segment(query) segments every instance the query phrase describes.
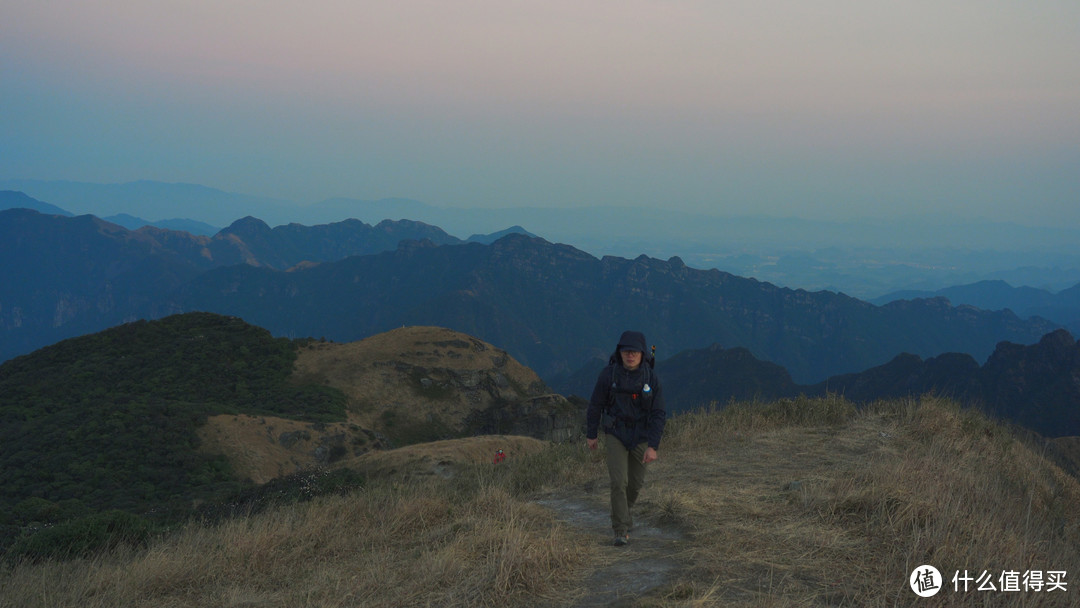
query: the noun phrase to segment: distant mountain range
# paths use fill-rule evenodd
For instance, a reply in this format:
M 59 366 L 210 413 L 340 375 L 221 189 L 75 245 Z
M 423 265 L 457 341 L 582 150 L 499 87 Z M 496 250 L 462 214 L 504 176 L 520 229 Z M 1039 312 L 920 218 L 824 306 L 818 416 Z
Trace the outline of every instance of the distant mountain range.
M 253 215 L 267 218 L 276 223 L 286 223 L 295 220 L 288 214 L 298 206 L 290 201 L 227 192 L 195 184 L 167 183 L 146 180 L 117 184 L 99 184 L 83 182 L 13 179 L 0 181 L 0 190 L 10 190 L 22 192 L 38 200 L 48 201 L 77 215 L 88 214 L 104 217 L 125 214 L 147 217 L 154 221 L 170 218 L 185 218 L 216 226 L 226 226 L 243 217 Z
M 0 337 L 0 361 L 64 339 L 140 318 L 155 318 L 176 309 L 168 296 L 201 273 L 222 265 L 247 264 L 284 270 L 300 263 L 313 263 L 394 248 L 400 240 L 428 239 L 444 243 L 461 242 L 436 228 L 415 222 L 385 222 L 373 227 L 357 221 L 309 228 L 293 225 L 271 229 L 255 218 L 241 220 L 212 237 L 148 227 L 132 231 L 89 215 L 70 217 L 43 214 L 27 209 L 0 210 Z
M 101 218 L 104 220 L 124 227 L 130 230 L 136 230 L 148 226 L 176 231 L 186 232 L 196 236 L 212 236 L 220 232 L 220 228 L 199 221 L 178 218 L 153 222 L 127 214 L 120 214 Z
M 111 222 L 132 230 L 136 230 L 145 226 L 150 226 L 172 230 L 188 232 L 194 235 L 211 236 L 219 232 L 219 228 L 198 221 L 181 218 L 157 221 L 150 221 L 125 213 L 121 213 L 116 215 L 104 217 L 105 221 Z M 60 207 L 37 200 L 20 191 L 0 190 L 0 210 L 24 208 L 37 211 L 41 213 L 50 215 L 73 216 L 74 214 Z
M 90 216 L 68 218 L 21 210 L 0 211 L 0 330 L 4 359 L 65 338 L 102 329 L 129 320 L 200 310 L 236 315 L 280 335 L 352 341 L 404 325 L 441 325 L 501 346 L 554 385 L 593 357 L 606 356 L 612 340 L 626 327 L 637 327 L 654 338 L 663 354 L 715 343 L 743 347 L 786 368 L 798 382 L 807 383 L 880 365 L 902 351 L 929 357 L 956 350 L 984 359 L 1002 339 L 1029 344 L 1057 327 L 1045 320 L 1021 320 L 1013 314 L 952 307 L 943 299 L 897 302 L 878 307 L 841 294 L 786 289 L 720 272 L 691 269 L 677 259 L 594 257 L 572 247 L 514 234 L 490 244 L 461 243 L 438 229 L 418 222 L 385 222 L 373 227 L 357 221 L 309 227 L 294 225 L 271 228 L 257 218 L 244 218 L 211 238 L 152 228 L 131 231 Z
M 887 363 L 858 373 L 839 375 L 813 385 L 798 385 L 785 370 L 774 363 L 759 360 L 743 348 L 724 349 L 715 345 L 710 348 L 684 351 L 657 364 L 664 380 L 667 395 L 675 411 L 691 410 L 712 405 L 724 406 L 729 400 L 769 400 L 800 395 L 819 396 L 833 392 L 858 403 L 868 403 L 876 400 L 912 397 L 930 393 L 952 398 L 965 405 L 977 407 L 989 414 L 1035 431 L 1046 437 L 1080 436 L 1080 345 L 1066 330 L 1056 330 L 1029 346 L 1002 341 L 982 366 L 968 353 L 947 353 L 926 359 L 909 353 L 900 354 Z
M 1080 335 L 1080 284 L 1055 293 L 1046 290 L 1023 286 L 1015 288 L 1004 281 L 981 281 L 971 284 L 951 287 L 935 291 L 907 291 L 895 292 L 870 301 L 875 304 L 884 305 L 894 301 L 920 298 L 943 297 L 956 305 L 968 305 L 987 310 L 1011 310 L 1022 318 L 1037 316 L 1045 318 L 1067 327 L 1074 332 Z
M 841 246 L 890 246 L 898 233 L 913 247 L 983 248 L 1008 242 L 1029 244 L 1080 254 L 1080 245 L 1066 227 L 1035 227 L 987 221 L 974 218 L 919 218 L 882 220 L 864 219 L 833 221 L 764 217 L 720 217 L 712 214 L 675 211 L 664 206 L 632 207 L 577 206 L 562 208 L 477 208 L 442 206 L 404 198 L 369 200 L 343 197 L 314 201 L 295 201 L 228 192 L 200 185 L 143 180 L 117 184 L 19 179 L 0 180 L 0 189 L 19 191 L 76 212 L 106 216 L 127 213 L 155 219 L 184 217 L 223 227 L 246 215 L 256 216 L 274 225 L 296 222 L 310 225 L 356 219 L 374 224 L 384 219 L 410 219 L 440 226 L 452 234 L 498 230 L 509 225 L 522 225 L 545 237 L 591 249 L 600 240 L 625 239 L 640 253 L 641 246 L 658 241 L 716 245 L 717 241 L 744 243 L 778 242 L 790 249 L 813 249 Z
M 631 258 L 643 254 L 662 259 L 678 256 L 693 268 L 712 268 L 793 288 L 837 291 L 865 299 L 900 289 L 932 289 L 992 278 L 1057 290 L 1080 283 L 1080 243 L 1072 226 L 1035 227 L 966 217 L 892 217 L 887 220 L 855 217 L 837 220 L 725 215 L 722 203 L 695 212 L 680 210 L 676 200 L 643 207 L 595 206 L 585 202 L 566 208 L 540 207 L 470 208 L 466 202 L 452 207 L 396 197 L 376 200 L 336 198 L 319 201 L 292 201 L 223 191 L 199 185 L 141 181 L 119 184 L 98 184 L 66 181 L 0 180 L 0 189 L 18 190 L 73 212 L 108 218 L 125 214 L 145 218 L 155 225 L 170 218 L 186 218 L 211 226 L 227 226 L 246 216 L 258 217 L 273 226 L 295 223 L 311 226 L 355 219 L 374 225 L 385 219 L 421 221 L 463 239 L 466 234 L 495 232 L 516 224 L 549 241 L 567 243 L 598 257 L 609 255 Z
M 287 273 L 244 266 L 219 267 L 188 282 L 172 301 L 182 310 L 208 310 L 239 316 L 284 336 L 326 336 L 338 340 L 351 340 L 402 325 L 431 324 L 449 327 L 503 347 L 547 379 L 572 370 L 587 359 L 607 352 L 613 339 L 626 327 L 638 327 L 654 339 L 663 353 L 700 346 L 703 340 L 743 346 L 787 368 L 803 382 L 878 364 L 905 350 L 929 356 L 955 349 L 985 358 L 1001 339 L 1030 343 L 1056 327 L 1045 320 L 1023 321 L 1011 313 L 956 309 L 939 299 L 904 302 L 878 307 L 837 293 L 789 290 L 719 272 L 689 269 L 677 257 L 664 261 L 641 256 L 633 260 L 613 257 L 597 259 L 574 248 L 520 235 L 509 235 L 491 245 L 434 246 L 415 242 L 381 254 L 349 258 Z
M 0 190 L 0 210 L 21 208 L 26 209 L 30 209 L 45 214 L 67 216 L 72 216 L 73 214 L 57 206 L 38 200 L 18 191 Z
M 474 242 L 487 245 L 491 244 L 505 236 L 512 234 L 522 234 L 529 237 L 536 238 L 540 238 L 529 232 L 520 226 L 515 225 L 510 228 L 486 235 L 478 234 L 474 234 L 467 239 L 467 242 Z

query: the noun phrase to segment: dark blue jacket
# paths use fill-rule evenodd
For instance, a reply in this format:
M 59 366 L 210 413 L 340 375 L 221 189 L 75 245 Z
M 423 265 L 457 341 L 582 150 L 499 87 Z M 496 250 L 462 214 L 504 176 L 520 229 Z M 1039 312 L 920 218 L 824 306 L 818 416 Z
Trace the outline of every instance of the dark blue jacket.
M 637 370 L 631 371 L 624 368 L 617 350 L 599 375 L 591 397 L 587 412 L 587 438 L 596 439 L 602 423 L 605 432 L 619 440 L 629 450 L 640 443 L 647 442 L 650 447 L 658 450 L 666 420 L 666 413 L 661 380 L 647 357 L 642 336 L 640 349 L 643 353 L 643 361 Z

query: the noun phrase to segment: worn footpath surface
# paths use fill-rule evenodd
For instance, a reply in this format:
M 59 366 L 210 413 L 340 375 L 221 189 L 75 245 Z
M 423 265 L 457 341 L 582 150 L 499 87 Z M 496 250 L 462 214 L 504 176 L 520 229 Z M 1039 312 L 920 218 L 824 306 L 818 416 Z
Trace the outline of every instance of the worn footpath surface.
M 636 513 L 630 543 L 623 547 L 614 547 L 608 503 L 608 487 L 606 482 L 587 484 L 582 493 L 576 496 L 567 494 L 555 495 L 538 500 L 538 504 L 553 510 L 559 518 L 594 542 L 605 547 L 607 561 L 590 574 L 584 582 L 583 595 L 570 604 L 582 607 L 607 606 L 633 606 L 644 595 L 673 581 L 681 565 L 680 554 L 685 543 L 684 535 L 674 528 L 657 524 Z

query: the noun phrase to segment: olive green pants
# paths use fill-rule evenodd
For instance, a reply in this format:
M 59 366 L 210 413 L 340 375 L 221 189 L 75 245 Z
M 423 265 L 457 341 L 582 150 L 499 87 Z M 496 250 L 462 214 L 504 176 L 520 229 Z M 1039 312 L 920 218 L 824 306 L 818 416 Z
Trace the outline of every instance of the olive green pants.
M 607 435 L 605 441 L 608 468 L 610 477 L 611 517 L 613 532 L 618 536 L 626 534 L 633 526 L 632 517 L 630 511 L 644 485 L 646 464 L 641 464 L 648 445 L 644 441 L 629 451 L 615 436 Z

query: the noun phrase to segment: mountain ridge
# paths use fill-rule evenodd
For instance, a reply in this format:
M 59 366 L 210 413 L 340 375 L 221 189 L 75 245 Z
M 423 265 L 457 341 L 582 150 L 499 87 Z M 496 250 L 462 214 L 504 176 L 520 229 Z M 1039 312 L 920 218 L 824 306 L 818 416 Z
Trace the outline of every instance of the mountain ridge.
M 59 207 L 33 198 L 20 191 L 10 190 L 0 190 L 0 210 L 24 208 L 33 210 L 43 214 L 67 216 L 72 216 L 73 214 Z
M 1080 283 L 1056 292 L 1025 286 L 1015 287 L 1002 280 L 986 280 L 974 283 L 949 287 L 933 291 L 911 290 L 891 293 L 869 301 L 883 306 L 895 301 L 920 298 L 943 297 L 958 305 L 971 305 L 986 310 L 1011 310 L 1021 318 L 1042 317 L 1068 327 L 1072 332 L 1080 333 Z
M 673 353 L 714 343 L 745 346 L 756 355 L 785 366 L 796 380 L 804 383 L 881 364 L 905 350 L 925 357 L 956 350 L 985 358 L 999 341 L 1033 342 L 1057 326 L 1043 320 L 1021 321 L 1014 314 L 951 306 L 943 299 L 894 302 L 880 308 L 842 294 L 789 289 L 719 271 L 691 269 L 679 259 L 596 257 L 573 247 L 513 233 L 488 245 L 474 243 L 437 245 L 428 237 L 435 235 L 453 244 L 453 237 L 420 222 L 383 222 L 373 228 L 358 221 L 312 227 L 293 225 L 272 229 L 259 218 L 243 218 L 212 238 L 148 227 L 134 231 L 87 216 L 61 218 L 24 210 L 0 211 L 0 258 L 14 262 L 0 269 L 0 325 L 6 357 L 58 339 L 138 318 L 157 318 L 182 311 L 207 310 L 240 316 L 283 336 L 321 336 L 348 342 L 404 325 L 442 325 L 503 345 L 550 381 L 570 373 L 592 357 L 606 357 L 610 338 L 630 326 L 657 338 L 661 352 Z M 382 252 L 361 255 L 366 246 Z
M 656 364 L 662 372 L 669 398 L 679 412 L 733 401 L 771 400 L 802 395 L 813 397 L 837 395 L 858 404 L 869 404 L 875 401 L 910 398 L 931 394 L 950 399 L 1049 438 L 1080 435 L 1080 345 L 1067 330 L 1059 329 L 1042 336 L 1035 344 L 999 343 L 981 366 L 970 354 L 952 352 L 926 358 L 910 353 L 900 353 L 886 363 L 853 373 L 837 375 L 815 384 L 797 384 L 784 369 L 771 362 L 759 360 L 743 348 L 725 349 L 715 344 L 708 348 L 687 350 Z M 580 376 L 578 391 L 585 387 L 586 376 Z
M 212 236 L 220 232 L 220 228 L 194 220 L 182 218 L 175 218 L 153 222 L 124 213 L 102 218 L 106 221 L 117 224 L 134 231 L 146 226 L 163 229 L 189 233 L 195 236 Z
M 899 224 L 913 229 L 903 231 L 906 242 L 917 249 L 951 241 L 952 246 L 979 249 L 1023 235 L 1021 240 L 1040 249 L 1058 248 L 1080 254 L 1069 228 L 1058 226 L 1030 226 L 966 217 L 940 217 L 854 218 L 848 221 L 742 215 L 723 217 L 703 212 L 665 211 L 666 222 L 657 223 L 655 206 L 580 208 L 576 207 L 478 208 L 441 206 L 406 198 L 361 199 L 340 196 L 310 203 L 235 193 L 197 184 L 160 182 L 149 180 L 107 184 L 85 182 L 11 179 L 0 180 L 0 188 L 22 191 L 81 213 L 125 214 L 152 205 L 158 217 L 186 217 L 214 225 L 226 225 L 247 214 L 264 218 L 271 224 L 336 222 L 353 217 L 372 224 L 385 219 L 412 219 L 438 225 L 452 233 L 468 234 L 478 231 L 497 231 L 509 225 L 524 225 L 547 238 L 573 243 L 590 250 L 596 243 L 594 226 L 606 226 L 609 233 L 637 242 L 705 242 L 719 238 L 734 242 L 784 242 L 793 247 L 813 250 L 845 243 L 849 246 L 880 246 Z
M 428 238 L 444 242 L 460 242 L 437 228 L 414 222 L 383 222 L 374 227 L 354 220 L 334 226 L 285 226 L 272 229 L 255 217 L 210 237 L 148 226 L 133 231 L 91 215 L 54 216 L 23 208 L 0 210 L 0 316 L 0 361 L 65 338 L 84 334 L 138 318 L 156 318 L 181 311 L 163 301 L 163 294 L 171 293 L 201 273 L 220 265 L 247 264 L 288 269 L 304 262 L 320 262 L 349 255 L 358 255 L 396 247 L 400 239 Z M 238 234 L 247 229 L 252 242 L 247 244 Z
M 879 307 L 839 294 L 786 289 L 717 271 L 702 271 L 686 267 L 677 257 L 664 262 L 643 255 L 633 260 L 608 256 L 598 259 L 575 248 L 512 234 L 487 247 L 473 243 L 441 247 L 406 242 L 399 250 L 333 262 L 285 275 L 241 266 L 215 269 L 188 284 L 173 304 L 184 309 L 213 309 L 241 317 L 285 335 L 335 336 L 345 341 L 400 325 L 431 324 L 451 327 L 504 347 L 546 378 L 569 372 L 588 359 L 607 356 L 607 344 L 626 327 L 638 327 L 655 338 L 662 353 L 696 347 L 703 338 L 743 346 L 788 368 L 796 379 L 815 379 L 865 368 L 868 360 L 886 361 L 903 350 L 933 355 L 951 350 L 965 350 L 985 358 L 1000 340 L 1033 341 L 1057 327 L 1045 321 L 1023 322 L 1010 313 L 951 307 L 943 300 L 926 300 Z M 950 349 L 947 344 L 962 344 L 962 349 Z
M 692 267 L 717 269 L 793 288 L 839 291 L 865 299 L 906 288 L 936 288 L 990 278 L 1000 278 L 1059 289 L 1076 284 L 1080 273 L 1080 249 L 1070 227 L 1008 224 L 967 217 L 929 216 L 814 218 L 726 215 L 712 211 L 681 211 L 654 206 L 632 207 L 604 206 L 471 208 L 464 204 L 452 207 L 399 198 L 375 200 L 337 198 L 311 204 L 230 193 L 197 185 L 143 181 L 124 184 L 91 184 L 0 179 L 0 188 L 20 189 L 33 196 L 84 213 L 107 216 L 124 213 L 151 218 L 188 217 L 215 226 L 224 226 L 250 214 L 272 225 L 333 223 L 351 218 L 374 224 L 386 219 L 409 219 L 429 223 L 459 237 L 477 232 L 490 233 L 518 224 L 551 241 L 570 243 L 596 256 L 613 255 L 632 258 L 641 253 L 662 259 L 678 255 Z

